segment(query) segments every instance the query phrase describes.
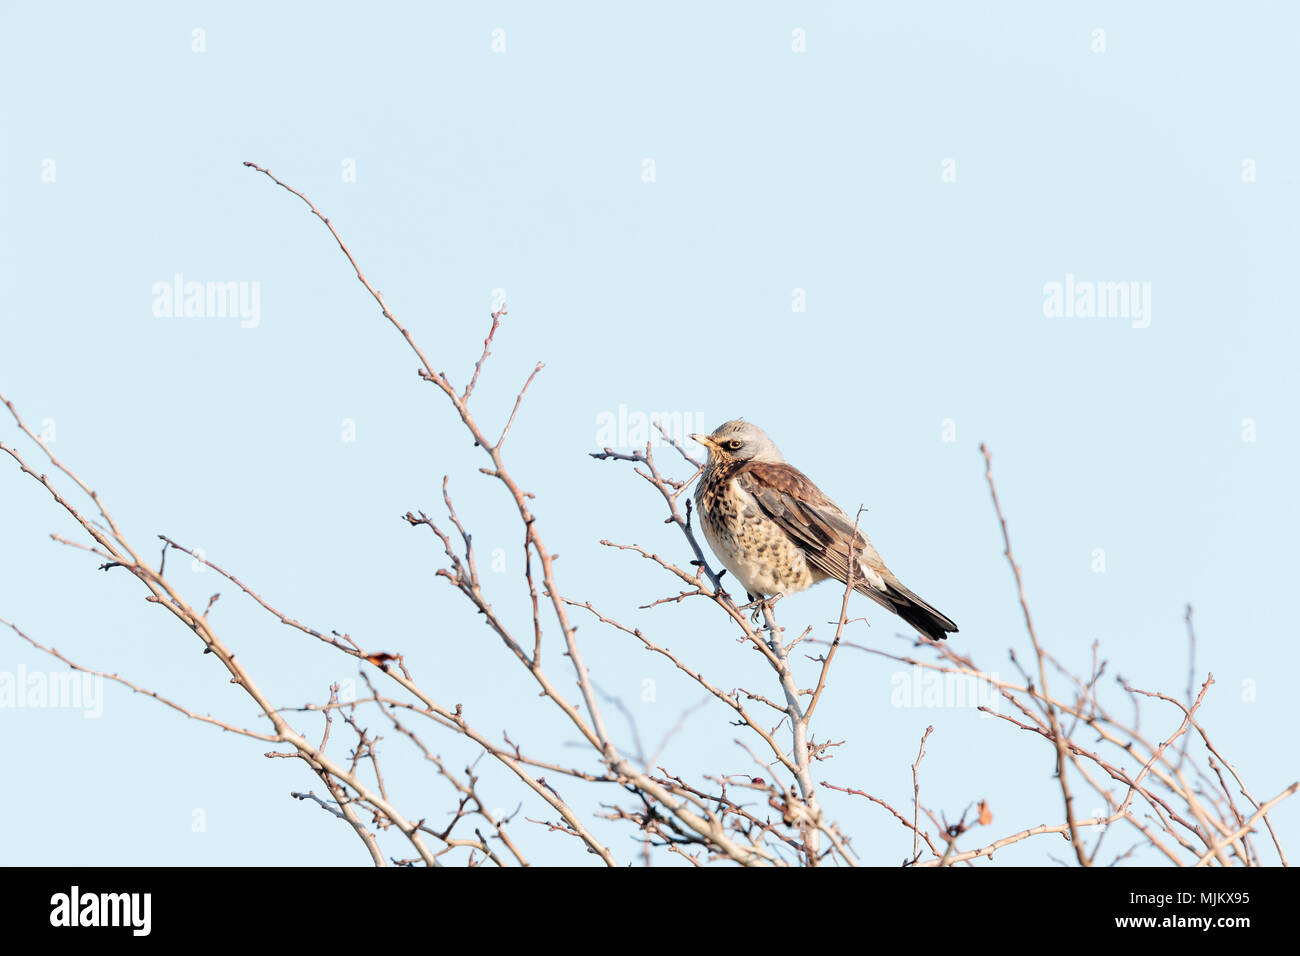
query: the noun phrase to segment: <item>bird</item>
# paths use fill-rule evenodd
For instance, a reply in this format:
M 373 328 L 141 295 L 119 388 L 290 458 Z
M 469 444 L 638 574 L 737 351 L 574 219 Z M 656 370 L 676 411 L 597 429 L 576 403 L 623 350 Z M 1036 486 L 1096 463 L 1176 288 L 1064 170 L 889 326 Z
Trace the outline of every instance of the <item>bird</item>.
M 723 423 L 710 434 L 691 434 L 691 438 L 708 449 L 708 460 L 694 495 L 704 537 L 719 560 L 745 589 L 751 601 L 791 595 L 829 578 L 848 584 L 850 553 L 857 560 L 853 580 L 854 589 L 904 620 L 925 637 L 938 641 L 959 630 L 954 622 L 901 584 L 854 521 L 803 473 L 786 462 L 771 438 L 759 427 L 741 418 Z

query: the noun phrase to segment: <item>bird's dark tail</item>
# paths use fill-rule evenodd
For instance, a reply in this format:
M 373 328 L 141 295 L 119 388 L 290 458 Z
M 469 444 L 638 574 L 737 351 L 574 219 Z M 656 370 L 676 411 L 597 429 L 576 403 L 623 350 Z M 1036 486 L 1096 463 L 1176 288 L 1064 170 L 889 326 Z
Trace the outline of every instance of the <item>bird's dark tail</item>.
M 955 623 L 913 593 L 895 582 L 890 582 L 887 586 L 886 594 L 893 606 L 895 613 L 925 636 L 937 641 L 946 639 L 948 633 L 957 633 L 958 629 Z

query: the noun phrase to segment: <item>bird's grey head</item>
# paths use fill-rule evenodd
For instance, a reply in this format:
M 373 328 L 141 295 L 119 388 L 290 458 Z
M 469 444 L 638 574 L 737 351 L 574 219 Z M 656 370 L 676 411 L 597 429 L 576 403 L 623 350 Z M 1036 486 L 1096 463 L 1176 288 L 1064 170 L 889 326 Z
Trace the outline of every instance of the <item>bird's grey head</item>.
M 737 419 L 722 424 L 709 435 L 691 435 L 693 439 L 707 447 L 712 457 L 733 459 L 738 461 L 783 462 L 783 457 L 774 443 L 762 429 L 742 419 Z

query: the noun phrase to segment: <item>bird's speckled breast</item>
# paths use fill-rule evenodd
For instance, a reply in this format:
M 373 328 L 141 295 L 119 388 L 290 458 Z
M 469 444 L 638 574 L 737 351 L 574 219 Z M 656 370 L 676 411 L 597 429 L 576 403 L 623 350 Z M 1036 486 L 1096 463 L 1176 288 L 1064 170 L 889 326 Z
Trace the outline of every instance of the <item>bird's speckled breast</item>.
M 804 553 L 779 526 L 765 515 L 749 493 L 738 487 L 733 478 L 741 462 L 725 462 L 707 469 L 696 490 L 696 502 L 705 539 L 720 561 L 749 594 L 767 596 L 779 593 L 788 595 L 806 589 L 817 580 L 809 567 Z

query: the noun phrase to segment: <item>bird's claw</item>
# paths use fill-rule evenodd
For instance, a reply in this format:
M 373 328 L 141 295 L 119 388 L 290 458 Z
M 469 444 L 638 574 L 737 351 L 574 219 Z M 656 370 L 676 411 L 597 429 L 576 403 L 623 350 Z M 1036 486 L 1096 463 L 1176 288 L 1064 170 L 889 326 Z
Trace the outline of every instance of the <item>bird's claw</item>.
M 747 592 L 750 603 L 742 606 L 738 610 L 750 610 L 750 623 L 757 626 L 764 610 L 774 608 L 775 604 L 783 595 L 779 592 L 769 597 L 757 596 Z M 768 621 L 763 623 L 761 630 L 769 631 L 773 630 L 772 622 Z

